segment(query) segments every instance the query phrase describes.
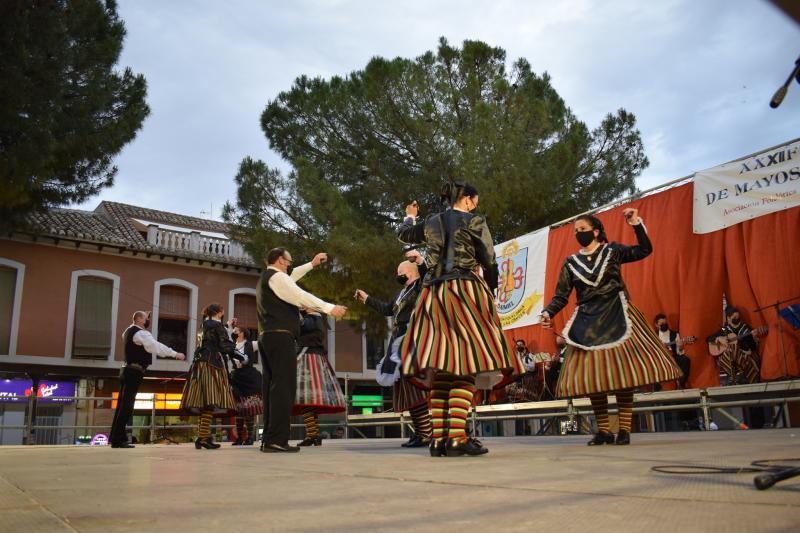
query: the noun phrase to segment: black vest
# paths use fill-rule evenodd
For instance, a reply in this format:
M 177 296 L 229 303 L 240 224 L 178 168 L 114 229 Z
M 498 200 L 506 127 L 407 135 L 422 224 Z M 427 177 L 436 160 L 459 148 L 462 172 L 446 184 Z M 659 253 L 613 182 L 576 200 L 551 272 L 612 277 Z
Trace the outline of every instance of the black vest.
M 272 269 L 267 269 L 262 275 L 257 288 L 257 310 L 259 325 L 259 334 L 267 331 L 284 330 L 291 332 L 296 339 L 300 333 L 300 325 L 299 308 L 279 298 L 269 286 L 269 279 L 279 271 Z
M 132 324 L 125 331 L 123 335 L 125 346 L 124 350 L 126 363 L 132 363 L 141 365 L 146 368 L 152 364 L 152 355 L 142 346 L 138 345 L 133 342 L 133 338 L 136 333 L 144 329 Z

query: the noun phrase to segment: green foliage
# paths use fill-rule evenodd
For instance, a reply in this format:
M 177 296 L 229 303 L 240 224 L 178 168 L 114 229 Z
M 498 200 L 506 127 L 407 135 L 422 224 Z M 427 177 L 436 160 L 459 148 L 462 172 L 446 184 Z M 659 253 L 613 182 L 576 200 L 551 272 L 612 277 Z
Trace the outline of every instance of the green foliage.
M 112 164 L 112 158 L 136 135 L 149 111 L 146 100 L 146 81 L 127 68 L 121 73 L 113 70 L 122 49 L 125 31 L 112 0 L 20 1 L 0 2 L 0 170 L 0 224 L 16 223 L 31 211 L 73 202 L 80 202 L 111 185 L 117 169 Z
M 357 286 L 382 298 L 389 298 L 399 289 L 391 280 L 401 255 L 394 231 L 408 202 L 418 199 L 422 214 L 439 211 L 438 189 L 449 176 L 473 182 L 481 193 L 479 212 L 486 214 L 496 242 L 512 238 L 635 191 L 634 178 L 648 165 L 633 115 L 621 109 L 607 116 L 594 131 L 575 118 L 551 85 L 548 74 L 536 75 L 527 61 L 519 58 L 507 73 L 505 51 L 477 41 L 465 41 L 459 50 L 441 38 L 437 52 L 429 52 L 413 60 L 373 58 L 364 70 L 328 80 L 303 76 L 267 106 L 260 121 L 271 146 L 294 167 L 286 177 L 262 163 L 245 158 L 236 179 L 239 189 L 236 205 L 227 205 L 223 217 L 234 225 L 234 234 L 258 258 L 270 247 L 285 243 L 296 256 L 309 257 L 316 251 L 328 251 L 336 262 L 331 276 L 312 274 L 306 285 L 337 302 L 352 303 L 353 318 L 369 317 L 372 331 L 380 330 L 383 320 L 348 299 Z

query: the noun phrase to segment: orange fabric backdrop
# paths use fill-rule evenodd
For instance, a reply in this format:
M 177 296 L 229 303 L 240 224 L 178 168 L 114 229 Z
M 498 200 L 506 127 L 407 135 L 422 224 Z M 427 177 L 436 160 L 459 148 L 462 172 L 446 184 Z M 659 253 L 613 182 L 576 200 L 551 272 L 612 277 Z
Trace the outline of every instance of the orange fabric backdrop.
M 762 344 L 762 379 L 775 379 L 786 375 L 780 349 L 775 310 L 756 313 L 752 309 L 800 294 L 800 207 L 758 218 L 714 233 L 697 235 L 692 232 L 693 183 L 689 183 L 629 203 L 599 214 L 610 240 L 635 245 L 635 234 L 623 219 L 622 210 L 628 207 L 638 208 L 653 243 L 654 253 L 642 261 L 624 265 L 622 272 L 633 302 L 650 321 L 659 312 L 665 312 L 672 328 L 678 330 L 682 336 L 697 336 L 697 343 L 685 349 L 692 362 L 688 387 L 706 387 L 719 385 L 719 373 L 715 361 L 708 353 L 705 338 L 719 328 L 723 320 L 722 298 L 725 293 L 730 303 L 740 308 L 743 318 L 755 327 L 767 324 L 771 330 Z M 552 298 L 557 278 L 565 257 L 580 248 L 574 237 L 573 225 L 569 224 L 551 231 L 549 236 L 544 305 Z M 536 325 L 506 331 L 508 340 L 524 338 L 532 351 L 555 352 L 555 334 Z M 788 375 L 800 376 L 800 336 L 784 322 L 784 343 L 787 355 Z M 575 308 L 574 292 L 570 302 L 554 320 L 555 331 L 560 332 Z

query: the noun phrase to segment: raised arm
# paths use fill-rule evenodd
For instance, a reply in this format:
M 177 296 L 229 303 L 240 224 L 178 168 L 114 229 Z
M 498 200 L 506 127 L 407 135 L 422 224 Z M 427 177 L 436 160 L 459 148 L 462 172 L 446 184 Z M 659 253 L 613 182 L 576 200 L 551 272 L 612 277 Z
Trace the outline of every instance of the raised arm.
M 392 303 L 388 303 L 378 299 L 372 296 L 368 296 L 364 303 L 368 306 L 372 308 L 380 313 L 384 316 L 393 316 L 394 312 L 394 307 Z
M 400 241 L 406 244 L 420 244 L 425 242 L 425 235 L 424 231 L 425 227 L 425 220 L 418 222 L 417 221 L 416 217 L 407 216 L 403 221 L 397 231 L 397 234 Z

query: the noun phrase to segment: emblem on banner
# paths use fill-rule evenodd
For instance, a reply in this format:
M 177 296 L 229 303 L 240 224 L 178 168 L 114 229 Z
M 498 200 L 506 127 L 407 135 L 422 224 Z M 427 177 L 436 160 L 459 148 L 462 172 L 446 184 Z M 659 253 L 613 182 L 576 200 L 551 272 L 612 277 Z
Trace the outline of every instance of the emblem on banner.
M 498 294 L 498 313 L 507 314 L 513 311 L 520 303 L 524 297 L 527 263 L 527 247 L 520 249 L 517 241 L 512 241 L 502 249 L 499 267 Z

